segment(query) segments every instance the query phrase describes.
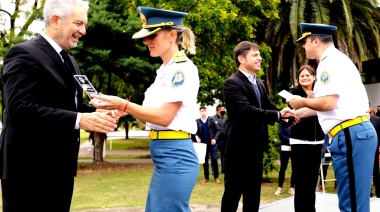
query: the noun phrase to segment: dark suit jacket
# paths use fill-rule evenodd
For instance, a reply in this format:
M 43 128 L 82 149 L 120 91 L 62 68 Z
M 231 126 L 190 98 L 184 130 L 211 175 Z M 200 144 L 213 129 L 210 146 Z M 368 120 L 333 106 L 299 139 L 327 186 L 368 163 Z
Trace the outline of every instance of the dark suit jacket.
M 60 56 L 42 36 L 38 36 L 37 39 L 18 44 L 12 47 L 5 57 L 1 77 L 3 85 L 3 127 L 0 140 L 0 173 L 3 179 L 32 175 L 41 175 L 48 177 L 76 176 L 79 145 L 79 130 L 74 129 L 78 112 L 88 112 L 95 111 L 94 107 L 83 104 L 82 89 L 74 81 L 73 77 L 66 73 Z M 71 61 L 77 74 L 81 73 L 75 60 L 70 56 Z M 76 88 L 77 90 L 78 109 L 74 97 Z
M 376 116 L 370 115 L 370 121 L 373 125 L 377 133 L 378 137 L 378 146 L 380 146 L 380 118 Z
M 196 135 L 200 138 L 202 143 L 211 143 L 209 142 L 213 139 L 218 140 L 221 132 L 221 130 L 218 124 L 211 116 L 207 117 L 208 125 L 209 132 L 208 133 L 210 141 L 205 141 L 204 136 L 204 134 L 201 128 L 201 124 L 202 120 L 199 118 L 200 119 L 196 119 L 197 127 L 197 131 Z
M 225 152 L 226 164 L 235 164 L 233 167 L 237 169 L 242 166 L 244 167 L 251 162 L 253 158 L 259 158 L 262 154 L 263 148 L 267 145 L 268 137 L 268 129 L 267 124 L 273 125 L 274 123 L 278 121 L 278 110 L 268 97 L 264 84 L 258 80 L 257 81 L 261 96 L 261 108 L 259 107 L 259 103 L 252 85 L 244 74 L 238 71 L 226 80 L 224 87 L 225 102 L 228 113 L 228 118 L 225 125 L 225 141 L 226 147 Z M 251 171 L 251 169 L 246 169 Z

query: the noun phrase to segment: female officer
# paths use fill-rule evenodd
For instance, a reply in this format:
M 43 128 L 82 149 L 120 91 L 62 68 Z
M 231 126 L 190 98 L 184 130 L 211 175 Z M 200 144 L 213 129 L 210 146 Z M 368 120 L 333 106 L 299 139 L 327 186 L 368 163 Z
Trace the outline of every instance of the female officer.
M 91 96 L 104 102 L 100 103 L 90 101 L 94 106 L 98 108 L 122 111 L 135 117 L 146 124 L 150 130 L 150 152 L 155 166 L 149 189 L 146 206 L 146 211 L 166 211 L 190 212 L 189 201 L 199 173 L 199 162 L 190 135 L 196 133 L 197 103 L 197 96 L 199 85 L 198 69 L 183 51 L 179 51 L 179 45 L 190 53 L 195 55 L 195 42 L 194 35 L 190 29 L 183 26 L 182 17 L 187 16 L 187 13 L 144 7 L 138 7 L 143 29 L 134 34 L 132 38 L 143 38 L 143 42 L 148 48 L 152 57 L 161 57 L 163 63 L 157 71 L 157 75 L 153 84 L 147 89 L 142 106 L 116 96 L 102 95 L 93 95 Z

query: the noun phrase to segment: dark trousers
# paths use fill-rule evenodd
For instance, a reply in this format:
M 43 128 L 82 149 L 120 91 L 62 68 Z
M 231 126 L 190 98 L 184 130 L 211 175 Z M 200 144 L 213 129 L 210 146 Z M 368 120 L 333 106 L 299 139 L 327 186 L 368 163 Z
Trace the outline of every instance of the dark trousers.
M 211 161 L 212 175 L 214 176 L 214 180 L 215 179 L 219 177 L 218 165 L 217 156 L 218 149 L 217 145 L 211 145 L 209 142 L 207 145 L 207 150 L 205 158 L 205 162 L 203 165 L 204 171 L 204 175 L 205 179 L 209 179 L 209 156 L 211 156 Z
M 225 172 L 224 157 L 225 146 L 224 141 L 218 141 L 217 146 L 218 144 L 218 150 L 220 151 L 221 161 L 221 173 L 224 173 Z
M 3 212 L 24 212 L 28 211 L 51 212 L 51 211 L 58 212 L 69 212 L 70 208 L 73 191 L 74 181 L 74 177 L 57 177 L 53 179 L 49 177 L 40 176 L 31 178 L 27 176 L 22 178 L 14 179 L 1 180 L 3 208 Z
M 280 167 L 278 183 L 279 187 L 283 187 L 283 185 L 285 178 L 285 174 L 288 164 L 289 160 L 291 157 L 291 151 L 281 151 L 280 154 Z M 294 182 L 293 173 L 294 172 L 292 171 L 291 178 L 290 187 L 294 187 Z M 293 162 L 292 164 L 291 162 L 292 168 L 292 170 L 293 170 Z
M 228 154 L 225 155 L 225 164 L 224 193 L 222 199 L 221 212 L 233 212 L 237 211 L 238 206 L 241 196 L 242 198 L 243 208 L 242 212 L 251 212 L 259 210 L 262 177 L 263 167 L 263 158 L 262 153 L 252 153 L 252 154 L 250 159 L 233 160 L 238 157 L 236 155 L 232 155 L 230 160 Z
M 315 192 L 318 181 L 319 171 L 321 160 L 322 144 L 313 145 L 303 144 L 296 144 L 291 146 L 292 148 L 292 153 L 293 175 L 295 184 L 295 188 L 294 203 L 295 212 L 315 212 Z
M 379 166 L 379 147 L 377 147 L 377 149 L 375 153 L 374 167 L 373 172 L 373 183 L 375 187 L 376 197 L 379 198 L 380 198 L 380 183 Z

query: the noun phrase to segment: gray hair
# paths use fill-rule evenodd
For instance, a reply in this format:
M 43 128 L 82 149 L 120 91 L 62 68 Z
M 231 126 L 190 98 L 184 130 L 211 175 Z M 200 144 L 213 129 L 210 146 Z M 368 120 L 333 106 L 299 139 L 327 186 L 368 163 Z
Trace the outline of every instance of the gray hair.
M 50 20 L 52 16 L 56 15 L 60 17 L 64 20 L 68 18 L 71 14 L 71 11 L 75 5 L 79 5 L 88 10 L 89 7 L 88 2 L 81 0 L 46 0 L 44 6 L 43 14 L 45 26 L 46 29 L 50 23 Z

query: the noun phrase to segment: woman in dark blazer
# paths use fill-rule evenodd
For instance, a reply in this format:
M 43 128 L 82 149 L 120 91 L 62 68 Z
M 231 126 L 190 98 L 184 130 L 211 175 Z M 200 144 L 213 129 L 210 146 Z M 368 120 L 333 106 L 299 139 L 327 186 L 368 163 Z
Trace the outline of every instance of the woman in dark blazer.
M 294 203 L 295 212 L 315 211 L 315 192 L 318 181 L 319 171 L 322 155 L 322 147 L 324 143 L 325 135 L 319 123 L 317 116 L 312 116 L 310 117 L 302 118 L 300 122 L 297 125 L 293 126 L 290 135 L 290 143 L 292 151 L 291 159 L 292 163 L 295 188 Z M 291 89 L 290 93 L 303 97 L 314 98 L 313 87 L 315 80 L 316 74 L 313 68 L 308 65 L 304 65 L 299 69 L 298 78 L 299 85 Z

